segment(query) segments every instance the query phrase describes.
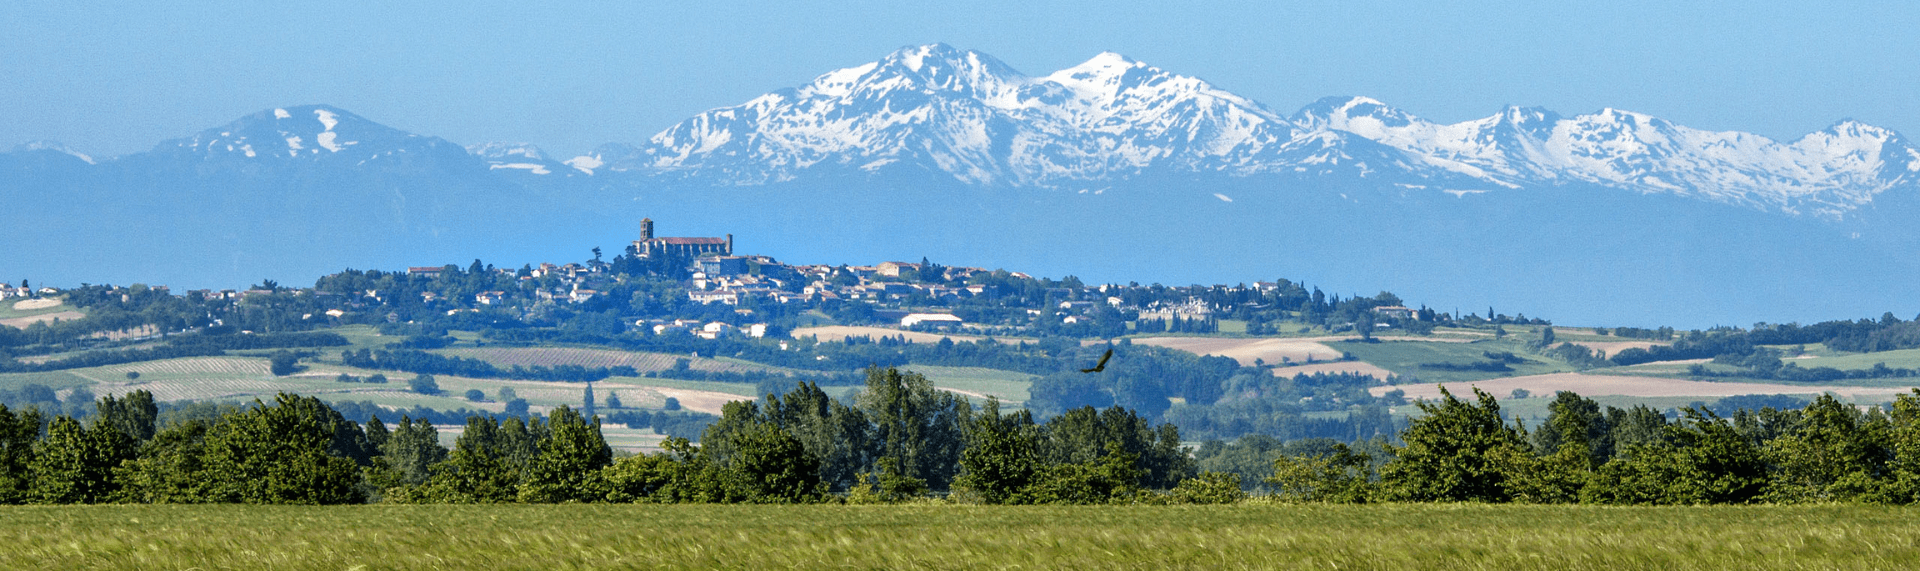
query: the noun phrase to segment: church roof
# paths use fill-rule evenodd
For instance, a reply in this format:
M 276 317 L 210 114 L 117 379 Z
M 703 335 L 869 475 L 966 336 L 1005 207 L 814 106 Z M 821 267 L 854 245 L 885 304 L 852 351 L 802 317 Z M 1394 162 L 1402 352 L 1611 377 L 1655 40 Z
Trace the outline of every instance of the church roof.
M 726 243 L 726 239 L 717 237 L 665 237 L 648 240 L 650 242 L 657 242 L 666 244 L 683 245 L 721 245 Z

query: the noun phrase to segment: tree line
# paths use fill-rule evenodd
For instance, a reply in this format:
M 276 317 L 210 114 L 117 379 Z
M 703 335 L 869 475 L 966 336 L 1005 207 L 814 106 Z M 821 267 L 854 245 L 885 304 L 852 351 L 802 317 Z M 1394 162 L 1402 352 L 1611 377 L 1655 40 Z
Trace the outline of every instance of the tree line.
M 872 368 L 866 387 L 851 400 L 834 400 L 809 382 L 759 402 L 731 402 L 699 441 L 669 438 L 658 453 L 621 457 L 605 444 L 598 420 L 563 406 L 545 418 L 469 416 L 452 450 L 441 447 L 434 423 L 404 415 L 390 427 L 377 413 L 361 424 L 316 398 L 282 394 L 270 405 L 179 408 L 165 423 L 150 394 L 139 392 L 96 400 L 97 413 L 86 421 L 0 407 L 0 503 L 58 503 L 657 502 L 892 502 L 943 494 L 950 501 L 985 503 L 1206 503 L 1239 501 L 1247 458 L 1281 451 L 1260 480 L 1278 500 L 1324 502 L 1479 502 L 1663 504 L 1846 502 L 1909 504 L 1920 500 L 1920 389 L 1899 396 L 1889 408 L 1860 409 L 1823 395 L 1800 409 L 1740 409 L 1725 417 L 1706 407 L 1689 407 L 1676 420 L 1643 406 L 1619 410 L 1566 391 L 1557 395 L 1542 426 L 1504 421 L 1497 400 L 1478 390 L 1470 401 L 1444 392 L 1392 439 L 1377 435 L 1350 445 L 1326 439 L 1247 438 L 1231 446 L 1212 442 L 1191 458 L 1173 424 L 1154 425 L 1125 407 L 1076 409 L 1040 422 L 1027 410 L 1003 412 L 994 400 L 979 410 L 912 373 Z M 1242 466 L 1201 473 L 1200 467 Z
M 922 375 L 872 368 L 864 391 L 850 403 L 829 399 L 815 384 L 800 383 L 786 395 L 769 395 L 764 403 L 736 402 L 702 434 L 700 445 L 671 437 L 658 454 L 617 457 L 601 435 L 600 420 L 563 406 L 544 418 L 469 416 L 452 450 L 440 447 L 434 423 L 403 414 L 391 428 L 376 412 L 361 424 L 317 398 L 282 394 L 272 403 L 241 407 L 199 406 L 164 423 L 150 393 L 140 391 L 96 401 L 97 413 L 85 422 L 63 414 L 47 419 L 35 408 L 17 412 L 0 405 L 0 503 L 263 503 L 330 504 L 368 502 L 756 502 L 761 503 L 898 501 L 937 493 L 988 503 L 1057 503 L 1213 501 L 1240 497 L 1238 482 L 1195 477 L 1172 425 L 1153 426 L 1127 409 L 1081 410 L 1038 424 L 1025 411 L 1001 415 L 996 402 L 977 414 L 966 401 L 933 387 Z
M 1675 420 L 1640 405 L 1630 409 L 1604 407 L 1568 391 L 1557 394 L 1545 423 L 1533 429 L 1503 420 L 1496 399 L 1476 389 L 1472 402 L 1444 392 L 1441 401 L 1416 403 L 1425 415 L 1410 422 L 1397 445 L 1378 441 L 1357 448 L 1330 442 L 1277 459 L 1266 483 L 1277 498 L 1298 501 L 1343 502 L 1503 502 L 1619 504 L 1714 504 L 1844 502 L 1910 504 L 1920 501 L 1920 389 L 1899 396 L 1889 409 L 1862 410 L 1824 394 L 1800 410 L 1740 409 L 1727 418 L 1703 406 L 1685 408 Z M 1229 452 L 1215 445 L 1216 457 Z

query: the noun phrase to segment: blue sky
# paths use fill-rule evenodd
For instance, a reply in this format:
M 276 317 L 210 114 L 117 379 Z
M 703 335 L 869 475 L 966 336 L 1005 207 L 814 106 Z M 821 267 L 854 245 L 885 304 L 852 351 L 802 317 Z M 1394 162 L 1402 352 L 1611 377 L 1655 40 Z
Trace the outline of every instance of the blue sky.
M 1543 106 L 1568 114 L 1613 107 L 1649 113 L 1685 125 L 1792 138 L 1849 117 L 1920 137 L 1920 4 L 1884 2 L 1386 2 L 1004 2 L 929 4 L 895 2 L 489 2 L 333 3 L 206 1 L 187 9 L 169 3 L 9 0 L 0 14 L 0 150 L 33 139 L 56 139 L 98 156 L 137 152 L 268 107 L 330 103 L 389 125 L 462 143 L 524 140 L 566 157 L 605 142 L 636 142 L 692 114 L 805 82 L 820 73 L 877 59 L 900 46 L 938 41 L 988 53 L 1031 75 L 1075 65 L 1101 51 L 1115 51 L 1171 71 L 1200 77 L 1286 113 L 1327 95 L 1367 95 L 1433 120 L 1449 122 L 1490 115 L 1506 104 Z

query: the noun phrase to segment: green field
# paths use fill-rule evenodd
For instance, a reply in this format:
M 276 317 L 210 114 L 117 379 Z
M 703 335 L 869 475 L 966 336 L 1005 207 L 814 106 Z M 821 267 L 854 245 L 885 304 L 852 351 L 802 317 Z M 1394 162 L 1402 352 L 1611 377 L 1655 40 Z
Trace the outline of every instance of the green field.
M 1467 343 L 1400 341 L 1387 341 L 1368 343 L 1353 341 L 1331 342 L 1328 346 L 1340 351 L 1350 352 L 1359 360 L 1387 369 L 1403 376 L 1411 374 L 1424 382 L 1459 382 L 1509 376 L 1518 376 L 1573 371 L 1572 367 L 1560 361 L 1532 353 L 1525 348 L 1524 342 L 1511 335 L 1507 339 L 1482 341 Z M 1456 371 L 1421 368 L 1422 363 L 1444 363 L 1467 364 L 1486 361 L 1485 352 L 1510 352 L 1528 361 L 1510 366 L 1513 370 L 1508 372 Z
M 964 391 L 997 397 L 1004 403 L 1019 405 L 1030 398 L 1029 391 L 1034 375 L 1004 370 L 975 367 L 958 367 L 919 365 L 907 365 L 906 369 L 922 374 L 928 378 L 936 387 Z
M 1920 519 L 1912 508 L 1838 506 L 1623 508 L 1572 506 L 1409 505 L 1346 506 L 1245 504 L 1232 506 L 1124 507 L 573 505 L 477 506 L 0 506 L 0 569 L 66 569 L 681 569 L 736 568 L 979 569 L 1591 569 L 1896 569 L 1920 565 Z
M 1841 353 L 1830 351 L 1815 352 L 1811 350 L 1807 353 L 1817 355 L 1824 354 L 1833 355 L 1804 359 L 1783 359 L 1784 362 L 1797 364 L 1802 368 L 1821 367 L 1829 367 L 1842 370 L 1869 369 L 1876 364 L 1882 363 L 1893 368 L 1920 368 L 1920 349 L 1906 349 L 1871 353 Z
M 22 373 L 0 373 L 0 390 L 12 390 L 16 391 L 28 384 L 38 384 L 47 386 L 57 390 L 71 387 L 92 385 L 92 381 L 65 371 L 52 371 L 48 372 Z
M 14 305 L 27 300 L 20 298 L 10 298 L 0 301 L 0 319 L 9 319 L 64 312 L 76 312 L 85 313 L 85 311 L 64 303 L 56 306 L 33 309 L 15 309 Z
M 447 375 L 434 375 L 441 394 L 429 395 L 411 392 L 407 382 L 414 374 L 355 368 L 329 363 L 301 363 L 304 370 L 292 376 L 272 377 L 265 356 L 226 356 L 179 358 L 49 372 L 0 374 L 0 389 L 15 390 L 31 382 L 57 389 L 86 386 L 99 395 L 146 389 L 162 402 L 190 400 L 247 401 L 257 398 L 270 401 L 277 392 L 289 392 L 316 396 L 328 401 L 369 401 L 385 406 L 405 408 L 417 405 L 440 410 L 467 408 L 501 412 L 504 406 L 497 398 L 501 387 L 510 387 L 537 410 L 562 405 L 581 406 L 585 384 L 578 383 L 472 378 Z M 629 377 L 611 377 L 594 385 L 599 399 L 604 402 L 609 391 L 617 391 L 629 408 L 660 409 L 665 398 L 647 389 L 654 387 L 714 392 L 743 397 L 756 397 L 753 384 Z M 388 384 L 342 383 L 334 379 L 340 372 L 364 378 L 379 372 L 390 378 Z M 467 389 L 479 389 L 486 395 L 486 402 L 468 402 L 463 395 Z M 848 388 L 826 387 L 831 394 L 841 397 Z M 130 371 L 141 373 L 137 380 L 129 381 L 125 374 Z

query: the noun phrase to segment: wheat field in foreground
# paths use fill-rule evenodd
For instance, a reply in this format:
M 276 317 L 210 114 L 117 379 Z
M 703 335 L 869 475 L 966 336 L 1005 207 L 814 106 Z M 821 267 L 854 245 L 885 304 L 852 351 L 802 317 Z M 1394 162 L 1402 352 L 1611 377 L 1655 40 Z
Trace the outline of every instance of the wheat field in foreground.
M 1683 508 L 1610 508 L 1579 506 L 1406 505 L 1353 506 L 1243 504 L 1232 506 L 999 507 L 938 505 L 876 506 L 564 505 L 456 506 L 0 506 L 0 568 L 9 569 L 666 569 L 746 568 L 1209 569 L 1262 568 L 1373 569 L 1885 569 L 1920 566 L 1920 514 L 1911 509 L 1851 506 L 1786 506 Z

